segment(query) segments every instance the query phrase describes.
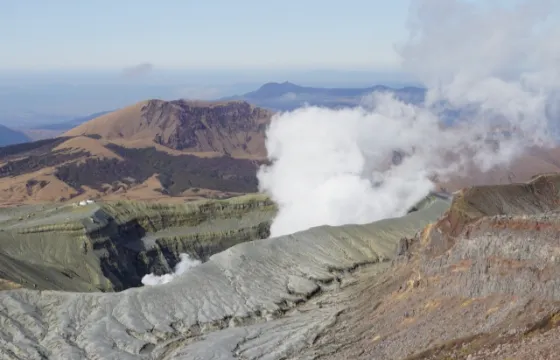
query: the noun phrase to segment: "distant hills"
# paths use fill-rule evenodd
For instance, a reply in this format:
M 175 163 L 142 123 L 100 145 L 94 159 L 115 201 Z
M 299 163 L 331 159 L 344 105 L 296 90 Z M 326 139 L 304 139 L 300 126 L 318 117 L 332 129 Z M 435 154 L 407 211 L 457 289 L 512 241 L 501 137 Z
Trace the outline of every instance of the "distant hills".
M 259 165 L 268 161 L 265 144 L 266 130 L 275 109 L 293 107 L 303 98 L 316 100 L 310 104 L 334 107 L 358 104 L 362 97 L 374 91 L 389 91 L 405 101 L 414 102 L 423 101 L 424 89 L 412 87 L 396 89 L 380 86 L 361 89 L 332 89 L 305 87 L 286 82 L 267 84 L 234 100 L 206 101 L 175 100 L 167 101 L 156 99 L 143 101 L 119 110 L 94 114 L 49 127 L 57 133 L 52 138 L 29 142 L 25 134 L 0 126 L 0 142 L 21 144 L 0 147 L 0 205 L 58 201 L 77 201 L 88 198 L 183 201 L 192 199 L 225 197 L 258 191 L 256 172 Z M 560 148 L 554 149 L 534 149 L 509 167 L 483 173 L 474 171 L 466 178 L 455 178 L 448 182 L 436 184 L 451 190 L 478 184 L 495 184 L 526 180 L 536 173 L 560 171 Z M 71 124 L 76 126 L 63 132 Z
M 286 82 L 280 83 L 273 82 L 265 84 L 256 90 L 245 94 L 223 98 L 220 100 L 241 100 L 249 102 L 258 106 L 282 111 L 295 109 L 306 104 L 319 106 L 323 106 L 335 108 L 359 105 L 364 97 L 375 92 L 391 92 L 399 99 L 408 103 L 413 103 L 417 104 L 423 102 L 426 90 L 419 87 L 414 87 L 392 88 L 387 86 L 379 85 L 363 88 L 329 88 L 309 87 L 297 85 L 290 82 Z
M 64 132 L 69 130 L 83 123 L 108 113 L 111 111 L 103 111 L 90 114 L 91 115 L 82 116 L 59 122 L 48 123 L 22 129 L 21 132 L 25 134 L 28 138 L 27 142 L 28 141 L 34 141 L 56 137 L 60 135 Z
M 94 119 L 101 116 L 111 112 L 112 111 L 101 111 L 103 112 L 98 112 L 88 115 L 75 118 L 71 120 L 58 123 L 47 124 L 35 127 L 35 129 L 39 129 L 59 131 L 67 131 L 90 120 Z
M 89 198 L 180 201 L 203 198 L 220 198 L 257 191 L 256 169 L 266 158 L 265 131 L 272 115 L 270 111 L 240 101 L 220 102 L 166 101 L 153 99 L 141 102 L 125 108 L 99 116 L 65 133 L 59 137 L 0 148 L 0 205 L 11 205 L 24 203 L 77 201 Z
M 394 88 L 382 85 L 360 88 L 327 88 L 302 86 L 289 82 L 278 83 L 272 82 L 262 85 L 259 89 L 244 94 L 225 97 L 216 101 L 244 101 L 259 107 L 275 111 L 293 110 L 306 104 L 335 108 L 359 105 L 364 97 L 374 92 L 393 92 L 397 98 L 409 103 L 420 103 L 424 100 L 425 89 L 418 87 L 411 87 Z M 55 137 L 88 121 L 110 113 L 113 111 L 103 111 L 75 118 L 67 121 L 41 125 L 24 131 L 33 140 Z
M 65 133 L 64 136 L 97 136 L 106 140 L 117 141 L 121 140 L 134 141 L 139 144 L 158 144 L 174 150 L 201 153 L 209 155 L 226 155 L 241 158 L 264 158 L 266 153 L 264 146 L 264 134 L 266 126 L 272 116 L 271 112 L 242 101 L 216 102 L 177 100 L 173 101 L 149 100 L 104 115 L 83 124 Z
M 5 146 L 15 144 L 23 143 L 27 142 L 31 140 L 31 138 L 21 131 L 11 129 L 3 125 L 0 125 L 0 146 Z

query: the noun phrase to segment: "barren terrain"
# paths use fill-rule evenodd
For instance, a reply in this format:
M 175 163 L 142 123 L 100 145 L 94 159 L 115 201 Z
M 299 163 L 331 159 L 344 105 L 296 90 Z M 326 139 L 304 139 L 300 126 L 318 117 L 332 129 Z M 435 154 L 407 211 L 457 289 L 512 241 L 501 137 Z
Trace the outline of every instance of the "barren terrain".
M 203 259 L 204 263 L 188 271 L 170 283 L 158 286 L 128 289 L 114 294 L 103 295 L 19 289 L 13 278 L 4 280 L 0 294 L 0 354 L 7 359 L 67 358 L 72 359 L 438 359 L 555 359 L 560 321 L 560 295 L 557 277 L 560 255 L 559 235 L 560 175 L 542 175 L 529 182 L 495 186 L 476 186 L 459 191 L 450 202 L 440 195 L 432 195 L 401 218 L 384 220 L 365 225 L 323 226 L 282 237 L 242 242 Z M 199 232 L 196 227 L 188 231 L 188 215 L 180 231 L 170 227 L 159 234 L 162 239 L 181 233 L 188 237 Z M 109 207 L 119 223 L 126 224 L 131 215 L 139 212 Z M 52 228 L 53 219 L 37 219 L 36 230 Z M 10 228 L 32 234 L 29 221 L 23 228 L 16 222 Z M 206 226 L 225 226 L 225 219 L 210 221 Z
M 141 285 L 139 280 L 148 273 L 164 274 L 171 271 L 178 262 L 181 253 L 188 253 L 193 259 L 206 260 L 212 255 L 237 243 L 267 237 L 270 221 L 276 210 L 271 201 L 263 196 L 251 196 L 247 195 L 226 200 L 205 200 L 187 203 L 166 204 L 136 201 L 112 201 L 75 205 L 31 205 L 0 209 L 0 288 L 21 287 L 42 290 L 93 291 L 115 291 Z
M 69 131 L 61 137 L 0 148 L 0 206 L 56 202 L 63 203 L 80 201 L 86 199 L 160 201 L 174 203 L 209 198 L 219 199 L 257 191 L 256 171 L 260 165 L 266 162 L 265 132 L 272 115 L 270 111 L 256 107 L 242 101 L 225 101 L 219 102 L 147 100 L 123 109 L 101 115 Z M 454 191 L 469 185 L 504 184 L 530 180 L 534 174 L 560 171 L 560 149 L 534 149 L 509 165 L 486 172 L 477 171 L 475 167 L 447 181 L 435 180 L 435 188 Z
M 64 136 L 78 136 L 82 135 L 97 136 L 103 139 L 112 140 L 124 139 L 129 140 L 148 140 L 174 150 L 183 150 L 189 152 L 214 153 L 236 157 L 250 157 L 263 158 L 267 155 L 264 143 L 264 131 L 272 115 L 270 111 L 252 106 L 245 102 L 232 101 L 228 102 L 209 102 L 178 100 L 173 101 L 148 100 L 114 112 L 109 113 L 79 126 L 65 133 Z
M 60 137 L 0 148 L 0 206 L 57 202 L 75 202 L 87 199 L 121 199 L 175 202 L 208 198 L 224 198 L 257 191 L 256 169 L 266 158 L 264 134 L 271 113 L 243 102 L 206 102 L 149 100 L 99 117 L 79 126 Z

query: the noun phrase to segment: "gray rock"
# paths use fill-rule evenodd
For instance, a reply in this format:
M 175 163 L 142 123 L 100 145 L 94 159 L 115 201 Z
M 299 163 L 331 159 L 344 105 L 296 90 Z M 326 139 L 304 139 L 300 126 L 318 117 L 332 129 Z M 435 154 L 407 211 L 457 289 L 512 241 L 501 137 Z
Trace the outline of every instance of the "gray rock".
M 392 258 L 399 238 L 412 236 L 429 222 L 437 219 L 448 206 L 448 201 L 436 199 L 424 208 L 398 219 L 389 219 L 366 225 L 351 225 L 339 227 L 322 226 L 291 235 L 242 243 L 210 257 L 208 261 L 190 270 L 170 283 L 153 287 L 133 288 L 117 293 L 73 293 L 52 291 L 14 290 L 0 292 L 0 359 L 121 359 L 275 359 L 295 357 L 301 349 L 313 343 L 322 331 L 336 322 L 342 310 L 336 303 L 337 293 L 344 294 L 344 288 L 328 286 L 352 276 L 352 272 L 367 264 L 375 265 Z M 313 301 L 320 287 L 333 296 L 325 297 L 329 305 L 320 307 Z M 296 304 L 304 304 L 309 307 L 294 315 Z

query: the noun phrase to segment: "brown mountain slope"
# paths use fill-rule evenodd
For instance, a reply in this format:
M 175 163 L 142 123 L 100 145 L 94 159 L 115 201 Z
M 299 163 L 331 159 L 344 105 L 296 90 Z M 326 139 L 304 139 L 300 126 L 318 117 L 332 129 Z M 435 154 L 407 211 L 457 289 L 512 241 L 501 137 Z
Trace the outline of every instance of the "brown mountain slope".
M 301 358 L 342 359 L 369 359 L 438 360 L 559 359 L 557 347 L 560 342 L 560 293 L 558 289 L 560 221 L 559 174 L 536 177 L 532 182 L 497 186 L 471 187 L 455 197 L 448 211 L 435 223 L 428 226 L 415 237 L 401 239 L 391 269 L 381 274 L 365 267 L 354 276 L 360 280 L 348 287 L 347 299 L 339 295 L 335 302 L 340 311 L 336 321 L 317 337 L 312 346 L 300 354 Z
M 77 201 L 88 198 L 181 201 L 206 197 L 221 197 L 257 191 L 256 171 L 260 161 L 266 157 L 264 140 L 266 127 L 272 114 L 268 111 L 237 101 L 226 102 L 176 101 L 148 100 L 96 118 L 75 128 L 58 138 L 44 140 L 26 144 L 0 148 L 0 205 L 58 201 Z
M 257 180 L 255 175 L 259 162 L 254 160 L 233 158 L 229 156 L 217 156 L 211 157 L 197 156 L 174 150 L 170 153 L 161 149 L 165 146 L 155 144 L 145 147 L 129 147 L 116 144 L 106 140 L 79 136 L 57 138 L 0 148 L 0 205 L 61 201 L 78 201 L 87 198 L 96 198 L 177 201 L 207 197 L 216 198 L 257 191 Z
M 242 193 L 258 191 L 256 172 L 261 161 L 231 157 L 221 154 L 210 156 L 206 153 L 187 152 L 140 140 L 109 140 L 92 138 L 87 135 L 68 138 L 58 138 L 0 148 L 0 205 L 58 201 L 76 201 L 87 198 L 157 200 L 174 202 L 205 197 L 222 197 Z M 483 184 L 507 184 L 511 182 L 527 181 L 536 173 L 560 172 L 560 167 L 556 159 L 560 159 L 560 149 L 535 149 L 509 166 L 484 173 L 472 171 L 465 177 L 458 177 L 440 186 L 452 191 L 468 186 Z
M 233 101 L 227 102 L 209 102 L 178 100 L 174 101 L 148 100 L 99 117 L 66 132 L 63 136 L 78 136 L 83 135 L 96 136 L 108 141 L 118 141 L 123 140 L 142 145 L 160 144 L 171 149 L 191 152 L 224 154 L 236 157 L 264 158 L 266 154 L 264 139 L 265 128 L 270 120 L 272 113 L 244 102 Z
M 32 202 L 75 201 L 85 198 L 127 198 L 132 199 L 178 201 L 203 197 L 219 197 L 257 191 L 256 170 L 266 157 L 265 131 L 272 115 L 269 111 L 239 101 L 211 102 L 148 100 L 94 119 L 66 133 L 63 137 L 0 148 L 0 206 Z M 471 171 L 466 175 L 437 185 L 453 191 L 466 186 L 481 184 L 503 184 L 529 180 L 534 174 L 560 171 L 560 149 L 534 149 L 509 166 L 484 173 Z

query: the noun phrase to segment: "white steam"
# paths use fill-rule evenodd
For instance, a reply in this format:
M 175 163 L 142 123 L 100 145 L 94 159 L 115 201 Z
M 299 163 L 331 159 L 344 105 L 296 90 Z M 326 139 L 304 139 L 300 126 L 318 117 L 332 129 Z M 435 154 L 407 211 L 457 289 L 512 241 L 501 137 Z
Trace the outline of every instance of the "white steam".
M 415 1 L 411 14 L 409 40 L 399 48 L 405 70 L 412 72 L 427 85 L 428 92 L 423 105 L 405 104 L 389 94 L 375 94 L 358 108 L 341 110 L 307 107 L 275 116 L 268 130 L 266 146 L 272 165 L 261 167 L 258 176 L 261 190 L 267 192 L 279 206 L 279 212 L 272 225 L 271 236 L 287 234 L 324 224 L 339 225 L 350 223 L 364 223 L 403 214 L 433 188 L 432 176 L 444 181 L 449 175 L 465 174 L 473 165 L 484 171 L 500 165 L 507 165 L 529 147 L 552 145 L 549 122 L 558 120 L 560 47 L 552 34 L 559 35 L 554 22 L 546 22 L 546 14 L 552 14 L 552 2 L 529 0 L 510 8 L 482 7 L 470 2 L 455 0 Z M 462 109 L 462 114 L 452 126 L 445 126 L 443 122 L 446 111 Z M 407 154 L 399 165 L 390 164 L 393 151 Z M 509 135 L 496 131 L 497 127 L 510 131 Z
M 172 281 L 176 277 L 201 264 L 201 261 L 195 259 L 191 259 L 189 255 L 185 253 L 180 254 L 180 262 L 176 265 L 173 273 L 170 273 L 159 276 L 152 273 L 144 276 L 141 281 L 143 285 L 158 285 L 167 283 Z

